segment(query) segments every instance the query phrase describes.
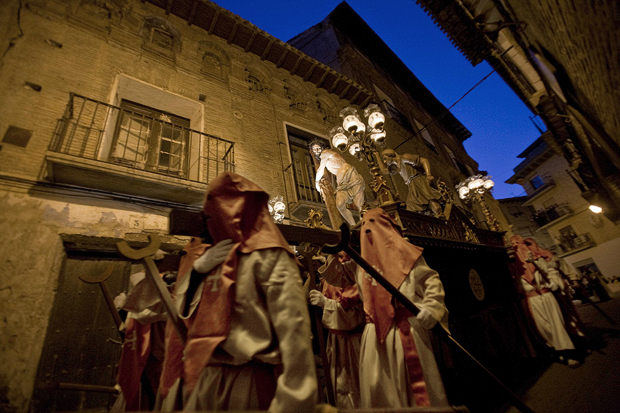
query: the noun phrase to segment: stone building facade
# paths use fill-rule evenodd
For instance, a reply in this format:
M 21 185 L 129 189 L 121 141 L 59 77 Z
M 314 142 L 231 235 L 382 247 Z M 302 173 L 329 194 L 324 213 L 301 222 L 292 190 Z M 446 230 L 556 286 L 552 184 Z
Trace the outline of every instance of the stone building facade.
M 618 86 L 620 82 L 620 63 L 618 48 L 620 32 L 617 28 L 617 17 L 620 12 L 620 3 L 613 1 L 592 3 L 575 0 L 492 0 L 416 0 L 433 18 L 454 44 L 474 66 L 485 59 L 535 114 L 539 115 L 551 133 L 546 137 L 546 141 L 556 154 L 567 159 L 572 174 L 579 176 L 581 196 L 591 204 L 602 207 L 604 215 L 613 222 L 620 223 L 620 137 L 618 133 L 620 123 Z
M 538 226 L 533 222 L 532 217 L 536 210 L 531 206 L 522 204 L 527 200 L 527 196 L 520 196 L 518 197 L 499 199 L 498 201 L 501 209 L 510 227 L 510 231 L 512 235 L 519 235 L 525 238 L 530 237 L 535 237 L 539 241 L 539 245 L 544 245 L 546 248 L 554 244 L 546 232 L 539 234 L 537 232 Z
M 234 171 L 251 179 L 273 196 L 283 196 L 289 208 L 288 223 L 302 224 L 303 206 L 323 205 L 313 186 L 313 169 L 304 145 L 312 138 L 327 138 L 327 129 L 339 123 L 338 112 L 347 105 L 363 108 L 371 101 L 388 102 L 388 134 L 392 148 L 407 140 L 399 151 L 418 153 L 430 159 L 434 174 L 451 185 L 477 171 L 477 163 L 467 155 L 461 143 L 470 135 L 448 112 L 441 122 L 430 122 L 446 109 L 415 79 L 420 98 L 380 70 L 367 74 L 352 70 L 365 56 L 349 44 L 342 51 L 342 67 L 333 68 L 266 33 L 242 19 L 210 2 L 141 1 L 15 0 L 0 4 L 0 92 L 0 214 L 0 256 L 5 267 L 0 278 L 0 360 L 0 411 L 33 411 L 105 404 L 106 393 L 90 397 L 78 392 L 56 407 L 46 397 L 46 390 L 61 383 L 85 383 L 108 386 L 113 382 L 115 358 L 120 350 L 117 333 L 97 286 L 80 282 L 78 275 L 113 270 L 109 288 L 113 295 L 126 289 L 128 276 L 136 270 L 129 262 L 119 260 L 114 243 L 124 239 L 136 247 L 145 246 L 148 234 L 161 234 L 165 251 L 179 251 L 187 238 L 168 234 L 168 215 L 173 208 L 197 211 L 209 180 L 224 170 Z M 369 182 L 369 172 L 353 158 L 348 158 Z M 400 193 L 404 190 L 402 182 L 395 182 Z
M 417 154 L 429 160 L 432 174 L 453 188 L 468 177 L 479 173 L 478 164 L 466 152 L 463 142 L 472 135 L 432 94 L 385 44 L 347 3 L 343 2 L 332 11 L 323 21 L 294 37 L 288 43 L 347 76 L 353 78 L 373 93 L 381 107 L 391 120 L 385 146 L 394 149 L 399 153 L 410 153 Z M 489 193 L 484 197 L 503 229 L 509 228 L 496 200 Z M 484 215 L 478 205 L 465 205 L 455 196 L 455 204 L 475 214 L 477 222 L 486 225 Z M 395 177 L 392 182 L 403 200 L 406 196 L 406 188 L 402 179 Z
M 579 195 L 580 191 L 578 177 L 569 173 L 570 167 L 566 159 L 556 154 L 540 137 L 519 156 L 526 159 L 514 169 L 514 175 L 505 182 L 512 184 L 520 184 L 525 190 L 528 197 L 513 199 L 524 208 L 532 208 L 534 212 L 529 217 L 535 225 L 534 238 L 547 248 L 554 251 L 577 270 L 583 272 L 586 268 L 599 271 L 605 279 L 611 280 L 620 276 L 620 272 L 616 263 L 616 255 L 620 248 L 620 228 L 612 222 L 602 213 L 596 213 L 589 209 L 590 204 Z

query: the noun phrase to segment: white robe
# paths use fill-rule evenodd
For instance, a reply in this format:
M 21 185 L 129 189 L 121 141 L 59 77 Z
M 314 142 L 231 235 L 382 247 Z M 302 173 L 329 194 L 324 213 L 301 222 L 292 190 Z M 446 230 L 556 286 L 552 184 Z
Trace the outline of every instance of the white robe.
M 283 249 L 267 249 L 255 251 L 240 258 L 235 286 L 235 297 L 232 309 L 230 331 L 227 337 L 218 347 L 201 375 L 191 394 L 183 394 L 183 411 L 220 410 L 258 410 L 258 394 L 260 390 L 262 377 L 256 374 L 255 362 L 273 366 L 274 373 L 279 373 L 275 394 L 268 412 L 314 412 L 318 391 L 311 340 L 310 322 L 298 267 L 292 258 Z M 161 404 L 161 411 L 173 411 L 182 386 L 179 378 Z M 175 299 L 178 310 L 183 308 L 190 276 L 186 274 L 179 283 L 175 292 Z M 206 276 L 195 293 L 190 306 L 188 317 L 197 309 L 206 280 Z
M 394 322 L 383 344 L 379 342 L 374 324 L 367 323 L 362 336 L 360 354 L 360 380 L 361 408 L 400 408 L 416 406 L 409 381 L 400 334 Z M 447 329 L 447 309 L 443 302 L 445 293 L 437 272 L 428 267 L 423 257 L 420 257 L 399 288 L 402 293 L 421 309 L 425 308 Z M 419 356 L 431 406 L 436 407 L 449 405 L 441 377 L 434 356 L 428 332 L 418 322 L 416 316 L 408 319 Z M 348 264 L 348 268 L 337 265 L 337 260 L 330 260 L 321 270 L 328 283 L 338 286 L 345 286 L 350 282 L 351 266 L 356 264 Z M 359 267 L 355 273 L 356 284 L 361 285 L 362 277 L 366 276 L 364 271 Z
M 359 380 L 359 362 L 361 333 L 349 332 L 364 323 L 365 319 L 362 302 L 360 301 L 346 309 L 334 299 L 326 299 L 322 320 L 324 326 L 329 329 L 338 331 L 330 331 L 327 342 L 326 351 L 330 366 L 330 373 L 333 385 L 335 389 L 336 405 L 337 409 L 354 409 L 359 407 L 360 403 Z
M 538 331 L 540 335 L 548 346 L 558 350 L 569 350 L 575 348 L 564 326 L 564 320 L 560 308 L 554 295 L 550 292 L 535 295 L 531 293 L 546 287 L 539 270 L 534 272 L 534 280 L 532 285 L 522 278 L 522 285 L 525 291 L 528 295 L 527 300 L 529 309 Z M 555 283 L 561 288 L 564 286 L 563 282 L 557 271 L 549 266 L 544 258 L 540 257 L 536 260 L 536 265 L 544 271 L 545 271 L 549 280 Z

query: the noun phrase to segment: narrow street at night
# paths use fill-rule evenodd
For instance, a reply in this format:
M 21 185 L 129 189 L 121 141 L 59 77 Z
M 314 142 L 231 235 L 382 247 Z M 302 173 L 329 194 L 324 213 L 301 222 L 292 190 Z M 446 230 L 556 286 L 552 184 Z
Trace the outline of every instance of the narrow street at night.
M 620 323 L 620 299 L 613 300 L 596 304 L 619 324 L 614 326 L 591 305 L 580 305 L 578 311 L 588 329 L 593 348 L 592 352 L 581 366 L 573 369 L 561 364 L 553 363 L 548 368 L 530 376 L 527 384 L 519 393 L 523 400 L 537 413 L 613 413 L 620 412 Z M 518 413 L 518 408 L 505 406 L 494 410 L 494 413 Z

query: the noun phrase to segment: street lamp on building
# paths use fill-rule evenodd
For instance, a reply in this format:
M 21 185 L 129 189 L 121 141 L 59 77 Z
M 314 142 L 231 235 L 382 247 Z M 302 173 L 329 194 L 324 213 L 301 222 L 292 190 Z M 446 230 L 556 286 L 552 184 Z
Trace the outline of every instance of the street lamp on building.
M 594 205 L 590 205 L 589 208 L 593 213 L 598 214 L 602 212 L 603 210 L 600 206 Z
M 271 198 L 268 203 L 269 212 L 272 218 L 275 223 L 282 223 L 285 217 L 284 213 L 287 206 L 284 204 L 282 196 L 277 196 Z
M 377 161 L 378 147 L 382 146 L 386 138 L 386 133 L 384 129 L 385 117 L 378 105 L 372 103 L 363 112 L 364 121 L 356 109 L 351 107 L 346 107 L 340 112 L 340 116 L 343 120 L 342 125 L 332 128 L 329 135 L 333 146 L 344 152 L 348 152 L 359 159 L 365 159 L 373 179 L 370 185 L 372 189 L 376 194 L 379 205 L 402 225 L 396 209 L 399 203 L 381 174 L 379 165 Z
M 471 202 L 475 201 L 479 203 L 485 216 L 485 217 L 490 229 L 497 231 L 502 231 L 496 219 L 489 209 L 484 200 L 484 194 L 491 191 L 494 186 L 494 182 L 490 178 L 490 176 L 475 175 L 469 177 L 464 181 L 460 182 L 456 187 L 460 199 L 464 200 L 466 202 Z

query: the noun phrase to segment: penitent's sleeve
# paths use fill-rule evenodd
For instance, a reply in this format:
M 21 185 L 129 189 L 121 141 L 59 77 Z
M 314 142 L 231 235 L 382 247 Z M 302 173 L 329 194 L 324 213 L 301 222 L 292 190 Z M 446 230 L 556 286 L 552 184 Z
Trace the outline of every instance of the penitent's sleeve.
M 413 267 L 412 271 L 415 282 L 416 294 L 423 298 L 419 306 L 430 311 L 433 316 L 437 321 L 441 321 L 447 311 L 444 302 L 445 292 L 441 281 L 437 272 L 428 267 L 422 255 L 420 256 Z
M 283 372 L 278 378 L 275 396 L 269 409 L 270 412 L 314 412 L 318 391 L 314 359 L 311 342 L 310 322 L 306 300 L 304 296 L 298 267 L 292 258 L 283 249 L 261 250 L 264 259 L 263 264 L 257 274 L 257 279 L 265 295 L 269 316 L 278 340 L 282 361 Z
M 360 301 L 353 305 L 345 309 L 340 303 L 332 299 L 327 299 L 323 311 L 322 323 L 328 329 L 345 331 L 352 330 L 365 321 L 365 315 L 362 302 Z
M 546 275 L 550 282 L 553 282 L 558 285 L 559 288 L 564 289 L 565 285 L 559 272 L 554 268 L 543 258 L 539 258 L 536 262 L 542 271 L 545 271 Z

